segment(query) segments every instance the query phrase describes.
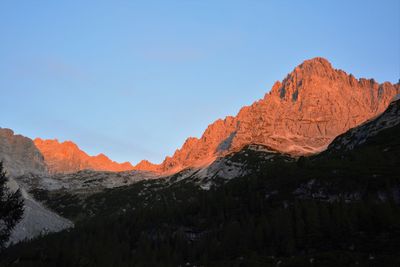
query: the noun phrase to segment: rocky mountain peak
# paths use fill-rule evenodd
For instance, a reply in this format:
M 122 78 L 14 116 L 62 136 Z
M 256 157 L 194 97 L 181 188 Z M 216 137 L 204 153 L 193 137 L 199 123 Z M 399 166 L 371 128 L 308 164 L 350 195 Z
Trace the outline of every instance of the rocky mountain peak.
M 313 72 L 320 73 L 325 70 L 325 73 L 332 71 L 334 71 L 334 69 L 331 64 L 328 60 L 322 57 L 317 57 L 310 59 L 306 60 L 295 68 L 295 72 L 300 70 L 304 72 Z
M 357 79 L 352 75 L 340 70 L 333 68 L 329 60 L 319 57 L 304 61 L 288 74 L 284 80 L 275 82 L 270 92 L 262 99 L 249 106 L 243 107 L 235 117 L 231 116 L 224 119 L 220 119 L 209 125 L 201 137 L 188 139 L 181 148 L 176 151 L 172 157 L 167 157 L 156 169 L 163 172 L 173 172 L 188 167 L 202 166 L 211 162 L 217 157 L 239 150 L 249 144 L 257 144 L 264 145 L 281 152 L 296 155 L 304 155 L 321 152 L 338 135 L 383 112 L 394 97 L 399 91 L 399 86 L 387 82 L 380 84 L 372 79 Z M 156 165 L 150 164 L 152 171 Z
M 137 170 L 144 170 L 148 171 L 157 172 L 158 170 L 158 165 L 152 163 L 147 160 L 141 160 L 138 164 L 134 166 L 134 169 Z
M 39 150 L 43 155 L 50 173 L 69 173 L 87 169 L 101 171 L 121 171 L 132 170 L 133 166 L 127 162 L 121 164 L 110 160 L 107 156 L 102 153 L 96 156 L 90 156 L 80 149 L 76 144 L 71 141 L 67 141 L 60 143 L 57 139 L 51 140 L 43 140 L 39 138 L 35 138 L 34 143 Z
M 68 141 L 60 143 L 57 139 L 51 140 L 34 139 L 34 145 L 38 148 L 37 159 L 43 158 L 50 173 L 69 173 L 86 169 L 108 171 L 142 170 L 163 173 L 173 173 L 188 167 L 199 167 L 208 165 L 217 158 L 240 150 L 247 145 L 253 144 L 266 146 L 277 151 L 293 155 L 306 155 L 321 152 L 337 136 L 358 125 L 382 113 L 387 107 L 395 95 L 400 92 L 400 84 L 393 84 L 386 82 L 381 84 L 372 79 L 361 78 L 357 79 L 352 75 L 333 67 L 329 61 L 320 57 L 305 61 L 296 67 L 281 81 L 275 82 L 270 91 L 261 99 L 248 106 L 241 108 L 237 115 L 219 119 L 209 125 L 200 138 L 190 137 L 184 143 L 172 156 L 168 156 L 161 164 L 154 164 L 146 160 L 141 161 L 134 167 L 128 162 L 120 164 L 111 160 L 105 155 L 90 156 L 81 150 L 75 143 Z M 12 138 L 13 134 L 12 130 L 2 129 L 3 140 Z

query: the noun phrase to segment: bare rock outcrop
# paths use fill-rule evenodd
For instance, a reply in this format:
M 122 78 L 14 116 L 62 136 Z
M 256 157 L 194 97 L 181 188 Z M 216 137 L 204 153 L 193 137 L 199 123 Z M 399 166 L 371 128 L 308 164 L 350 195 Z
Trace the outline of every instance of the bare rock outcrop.
M 240 149 L 247 142 L 267 145 L 279 151 L 297 155 L 309 154 L 324 150 L 333 139 L 340 134 L 383 112 L 397 93 L 399 88 L 387 82 L 380 85 L 372 79 L 361 79 L 357 80 L 343 71 L 334 69 L 328 61 L 322 58 L 316 58 L 304 62 L 285 78 L 282 83 L 277 82 L 269 93 L 261 100 L 248 107 L 241 110 L 237 116 L 238 122 L 238 130 L 230 149 L 235 150 Z
M 43 174 L 47 173 L 46 165 L 43 156 L 40 152 L 36 147 L 32 140 L 28 138 L 21 135 L 15 135 L 13 131 L 9 129 L 4 128 L 0 128 L 0 161 L 3 161 L 5 169 L 8 174 L 13 177 L 22 175 L 30 173 L 35 174 Z
M 155 171 L 157 170 L 159 165 L 151 163 L 151 162 L 147 160 L 143 160 L 138 163 L 138 164 L 134 166 L 134 169 L 139 171 L 143 170 L 148 171 Z
M 382 113 L 387 107 L 391 101 L 400 91 L 400 84 L 392 84 L 388 82 L 380 84 L 373 79 L 357 79 L 352 75 L 341 70 L 335 69 L 325 58 L 316 58 L 305 61 L 294 69 L 283 81 L 275 83 L 270 92 L 261 99 L 249 106 L 243 107 L 236 116 L 229 116 L 224 119 L 220 119 L 209 125 L 200 138 L 189 137 L 181 148 L 176 150 L 174 154 L 165 158 L 161 164 L 154 164 L 146 160 L 142 161 L 134 167 L 128 162 L 120 164 L 111 160 L 103 154 L 95 156 L 89 156 L 73 143 L 69 141 L 61 143 L 56 140 L 49 140 L 35 139 L 34 142 L 39 151 L 39 154 L 22 153 L 23 157 L 35 158 L 35 164 L 44 164 L 40 160 L 40 153 L 44 155 L 44 160 L 50 173 L 70 173 L 86 169 L 101 171 L 117 171 L 136 170 L 163 173 L 173 173 L 188 167 L 200 167 L 210 164 L 218 157 L 237 151 L 250 144 L 264 145 L 281 152 L 293 155 L 306 155 L 320 152 L 325 149 L 335 137 L 360 124 Z M 19 165 L 30 165 L 21 162 L 21 158 L 10 168 L 17 171 Z
M 174 172 L 189 167 L 205 165 L 211 162 L 217 157 L 239 150 L 249 144 L 258 144 L 267 146 L 281 152 L 293 155 L 304 155 L 316 153 L 324 150 L 335 137 L 356 126 L 378 115 L 384 111 L 392 100 L 400 91 L 400 85 L 387 82 L 380 84 L 372 79 L 357 79 L 352 75 L 341 70 L 335 69 L 325 58 L 315 58 L 305 61 L 294 69 L 282 82 L 276 82 L 269 93 L 262 99 L 249 106 L 243 107 L 235 117 L 228 116 L 223 120 L 217 120 L 209 126 L 200 138 L 188 138 L 182 147 L 176 151 L 172 157 L 167 157 L 162 164 L 158 165 L 148 163 L 140 165 L 140 169 L 145 170 L 163 172 Z
M 43 155 L 49 171 L 51 174 L 58 173 L 71 173 L 87 169 L 87 170 L 104 171 L 123 171 L 132 170 L 133 166 L 128 162 L 122 163 L 118 163 L 109 159 L 105 154 L 100 154 L 96 156 L 90 156 L 80 149 L 75 143 L 68 141 L 60 143 L 58 140 L 43 140 L 39 138 L 35 138 L 34 143 L 39 150 Z

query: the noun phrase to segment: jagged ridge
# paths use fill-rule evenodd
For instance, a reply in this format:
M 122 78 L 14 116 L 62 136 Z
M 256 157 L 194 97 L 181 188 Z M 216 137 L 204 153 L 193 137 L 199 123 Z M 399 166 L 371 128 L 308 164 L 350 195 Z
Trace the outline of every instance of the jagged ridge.
M 74 143 L 70 141 L 66 141 L 61 143 L 57 140 L 43 140 L 37 137 L 33 142 L 43 155 L 49 171 L 51 173 L 71 173 L 86 169 L 98 171 L 121 171 L 132 170 L 133 166 L 129 162 L 121 163 L 121 164 L 111 160 L 103 154 L 100 154 L 96 156 L 90 156 L 83 151 Z
M 188 167 L 196 167 L 210 163 L 217 157 L 240 150 L 244 146 L 250 144 L 259 144 L 268 146 L 281 152 L 296 155 L 305 155 L 323 151 L 335 137 L 344 132 L 383 112 L 393 98 L 399 91 L 399 84 L 394 85 L 388 82 L 380 84 L 371 79 L 357 79 L 352 75 L 340 70 L 334 69 L 325 58 L 316 58 L 306 61 L 297 67 L 281 82 L 276 82 L 269 93 L 262 99 L 249 106 L 242 108 L 236 117 L 228 116 L 223 120 L 219 119 L 210 125 L 200 138 L 188 138 L 182 147 L 176 151 L 172 157 L 166 157 L 162 164 L 158 165 L 147 162 L 139 164 L 134 168 L 162 172 L 175 172 Z

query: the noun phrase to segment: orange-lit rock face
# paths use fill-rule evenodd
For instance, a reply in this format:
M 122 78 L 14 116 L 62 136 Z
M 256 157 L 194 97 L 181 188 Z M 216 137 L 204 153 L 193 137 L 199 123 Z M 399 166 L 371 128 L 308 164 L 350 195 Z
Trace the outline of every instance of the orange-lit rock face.
M 398 92 L 398 88 L 389 83 L 379 84 L 372 80 L 362 79 L 358 80 L 342 71 L 333 69 L 331 65 L 326 59 L 317 58 L 304 62 L 285 78 L 282 83 L 277 82 L 269 93 L 261 100 L 248 107 L 241 110 L 237 116 L 238 124 L 237 132 L 230 149 L 235 150 L 240 148 L 247 142 L 266 144 L 280 151 L 299 155 L 318 152 L 322 150 L 338 135 L 383 112 L 393 98 Z
M 156 172 L 158 171 L 159 165 L 155 164 L 152 163 L 147 160 L 142 160 L 136 165 L 134 167 L 135 170 L 140 170 Z
M 129 163 L 120 164 L 112 161 L 103 154 L 92 157 L 83 152 L 72 142 L 60 143 L 56 140 L 47 140 L 35 139 L 34 143 L 43 155 L 48 168 L 51 173 L 62 172 L 67 173 L 86 169 L 110 171 L 140 170 L 164 173 L 172 173 L 188 167 L 199 167 L 209 164 L 217 157 L 239 150 L 244 146 L 250 144 L 259 144 L 266 145 L 279 151 L 296 155 L 306 155 L 324 150 L 333 139 L 340 134 L 383 112 L 396 94 L 400 93 L 400 84 L 393 85 L 389 83 L 378 84 L 373 80 L 357 79 L 341 70 L 334 69 L 328 61 L 322 58 L 315 58 L 306 61 L 297 67 L 281 82 L 276 82 L 269 93 L 262 99 L 249 106 L 242 108 L 236 117 L 228 116 L 224 120 L 220 119 L 209 125 L 201 138 L 188 138 L 182 147 L 174 152 L 173 157 L 166 157 L 163 163 L 158 165 L 144 160 L 134 167 Z
M 304 155 L 321 151 L 338 135 L 383 112 L 395 95 L 399 93 L 399 84 L 393 85 L 389 83 L 378 84 L 373 80 L 357 79 L 341 70 L 333 69 L 330 63 L 322 58 L 315 58 L 306 61 L 297 67 L 281 82 L 276 82 L 270 92 L 262 99 L 249 106 L 242 108 L 236 117 L 228 117 L 223 120 L 218 120 L 209 126 L 200 139 L 194 138 L 187 139 L 182 148 L 177 150 L 172 157 L 167 157 L 162 164 L 156 165 L 149 163 L 140 165 L 141 170 L 168 172 L 177 171 L 186 167 L 200 166 L 208 163 L 217 157 L 238 150 L 247 144 L 253 143 L 267 145 L 279 151 L 297 155 Z
M 44 157 L 47 166 L 50 173 L 69 173 L 81 170 L 88 169 L 102 171 L 121 171 L 132 170 L 133 166 L 128 162 L 120 164 L 111 160 L 103 154 L 100 154 L 96 156 L 90 156 L 81 150 L 80 150 L 78 146 L 72 142 L 68 141 L 61 143 L 56 140 L 44 140 L 37 138 L 34 143 Z

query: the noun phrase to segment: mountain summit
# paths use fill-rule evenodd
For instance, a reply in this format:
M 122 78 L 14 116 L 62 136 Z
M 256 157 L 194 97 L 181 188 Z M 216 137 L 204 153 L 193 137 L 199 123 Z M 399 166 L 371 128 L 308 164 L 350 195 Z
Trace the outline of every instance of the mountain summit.
M 317 57 L 303 62 L 298 66 L 281 82 L 277 81 L 265 97 L 249 106 L 243 107 L 235 117 L 229 116 L 222 120 L 218 120 L 208 126 L 201 138 L 188 138 L 180 149 L 176 150 L 172 157 L 168 157 L 159 165 L 152 164 L 146 161 L 139 164 L 134 168 L 145 170 L 163 172 L 175 172 L 185 168 L 205 165 L 211 162 L 217 157 L 239 150 L 249 144 L 261 144 L 291 155 L 305 155 L 319 152 L 325 149 L 335 137 L 356 126 L 376 116 L 385 110 L 393 98 L 400 90 L 400 85 L 387 82 L 380 84 L 373 79 L 357 79 L 352 75 L 340 70 L 333 68 L 329 61 L 321 57 Z

